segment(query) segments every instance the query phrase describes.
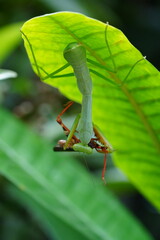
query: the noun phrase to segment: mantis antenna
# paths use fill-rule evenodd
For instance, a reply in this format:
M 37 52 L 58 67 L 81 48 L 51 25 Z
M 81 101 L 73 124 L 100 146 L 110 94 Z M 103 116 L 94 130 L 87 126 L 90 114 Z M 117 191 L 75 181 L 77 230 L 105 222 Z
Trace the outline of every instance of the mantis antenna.
M 86 55 L 86 51 L 84 47 L 81 45 L 75 42 L 76 43 L 72 43 L 68 44 L 64 51 L 64 57 L 67 61 L 72 67 L 77 81 L 77 85 L 82 95 L 82 106 L 81 113 L 79 117 L 79 123 L 75 122 L 75 126 L 78 125 L 79 138 L 81 142 L 74 145 L 73 148 L 75 151 L 79 151 L 87 153 L 92 153 L 92 149 L 88 146 L 88 144 L 93 136 L 94 135 L 93 131 L 92 118 L 92 81 L 87 65 Z

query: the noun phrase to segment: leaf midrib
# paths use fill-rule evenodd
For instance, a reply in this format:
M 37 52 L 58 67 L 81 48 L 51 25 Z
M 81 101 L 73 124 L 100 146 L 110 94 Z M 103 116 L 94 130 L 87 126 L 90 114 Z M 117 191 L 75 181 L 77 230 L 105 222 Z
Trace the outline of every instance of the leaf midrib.
M 137 114 L 144 125 L 146 130 L 150 136 L 156 149 L 157 149 L 157 151 L 160 155 L 160 143 L 158 137 L 156 133 L 152 127 L 143 111 L 139 105 L 136 101 L 136 100 L 128 89 L 126 84 L 122 84 L 122 81 L 117 77 L 115 73 L 109 72 L 107 69 L 107 73 L 109 73 L 110 77 L 119 85 L 122 91 L 127 97 L 134 110 Z M 103 61 L 100 56 L 97 55 L 95 51 L 91 49 L 88 45 L 84 43 L 74 34 L 69 29 L 56 19 L 51 17 L 52 20 L 54 21 L 69 34 L 77 41 L 81 43 L 96 60 L 105 67 L 107 68 L 106 62 Z

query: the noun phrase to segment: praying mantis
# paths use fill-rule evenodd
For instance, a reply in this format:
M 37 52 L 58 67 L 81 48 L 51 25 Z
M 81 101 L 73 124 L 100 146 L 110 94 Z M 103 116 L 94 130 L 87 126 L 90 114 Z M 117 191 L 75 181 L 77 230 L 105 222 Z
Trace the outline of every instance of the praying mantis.
M 70 102 L 62 112 L 57 118 L 57 122 L 61 125 L 65 132 L 68 137 L 66 141 L 62 140 L 59 141 L 59 147 L 65 150 L 73 149 L 74 151 L 81 152 L 88 154 L 91 154 L 94 148 L 99 152 L 104 153 L 104 166 L 102 172 L 102 180 L 105 181 L 104 178 L 106 167 L 106 153 L 113 153 L 113 148 L 103 136 L 100 133 L 97 127 L 93 126 L 92 119 L 92 80 L 87 66 L 86 57 L 86 51 L 84 47 L 80 44 L 75 42 L 68 44 L 64 51 L 64 57 L 67 61 L 72 67 L 76 78 L 78 87 L 82 95 L 82 106 L 81 113 L 77 115 L 70 131 L 62 122 L 61 117 L 66 110 L 71 106 L 73 102 Z M 74 135 L 76 128 L 79 134 L 79 139 Z M 56 152 L 58 149 L 56 146 L 54 149 Z
M 64 50 L 64 57 L 67 62 L 64 66 L 53 72 L 48 74 L 42 67 L 38 66 L 34 52 L 31 44 L 27 36 L 21 31 L 30 48 L 34 60 L 34 64 L 36 67 L 38 75 L 40 76 L 40 70 L 44 72 L 47 75 L 41 79 L 44 80 L 48 78 L 55 78 L 64 76 L 67 77 L 73 76 L 73 73 L 64 75 L 57 75 L 64 69 L 71 65 L 75 76 L 77 81 L 77 85 L 82 95 L 82 104 L 81 113 L 77 115 L 73 124 L 70 130 L 66 127 L 62 121 L 61 117 L 66 111 L 74 102 L 69 102 L 68 104 L 58 116 L 57 121 L 62 127 L 67 137 L 67 140 L 59 140 L 58 146 L 54 147 L 54 151 L 73 151 L 80 152 L 88 154 L 92 153 L 94 148 L 97 152 L 104 153 L 104 164 L 102 172 L 102 179 L 105 183 L 105 176 L 107 156 L 108 153 L 112 153 L 114 150 L 112 147 L 100 131 L 92 122 L 92 80 L 89 72 L 105 78 L 104 76 L 96 72 L 91 69 L 89 71 L 87 64 L 87 60 L 94 65 L 94 61 L 86 58 L 86 50 L 84 46 L 80 43 L 76 42 L 69 43 Z M 116 65 L 109 46 L 107 39 L 107 30 L 108 24 L 106 24 L 105 33 L 105 41 L 116 73 Z M 133 65 L 124 79 L 122 85 L 126 82 L 128 77 L 135 66 L 139 62 L 145 58 L 142 58 Z M 110 79 L 106 79 L 110 84 L 114 84 Z M 79 138 L 75 135 L 76 131 L 78 132 Z

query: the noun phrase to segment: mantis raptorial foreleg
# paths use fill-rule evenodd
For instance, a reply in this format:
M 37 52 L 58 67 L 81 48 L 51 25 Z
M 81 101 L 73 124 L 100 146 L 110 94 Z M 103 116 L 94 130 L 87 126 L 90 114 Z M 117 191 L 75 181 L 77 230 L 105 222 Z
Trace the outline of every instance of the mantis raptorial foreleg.
M 62 127 L 65 133 L 68 137 L 67 136 L 67 140 L 60 140 L 59 139 L 58 144 L 55 148 L 54 146 L 54 151 L 74 151 L 74 149 L 73 148 L 76 143 L 80 143 L 80 141 L 74 134 L 76 130 L 80 116 L 80 114 L 78 114 L 72 126 L 71 130 L 69 130 L 64 124 L 61 119 L 61 117 L 65 112 L 72 104 L 74 102 L 69 102 L 62 112 L 59 114 L 57 118 L 61 120 L 57 122 L 62 126 Z M 102 179 L 104 182 L 105 184 L 105 175 L 107 159 L 107 154 L 113 152 L 113 148 L 105 138 L 98 128 L 94 124 L 93 128 L 94 132 L 94 138 L 91 138 L 89 143 L 88 145 L 91 149 L 95 149 L 97 152 L 105 154 L 104 155 L 104 160 L 102 172 Z M 83 147 L 82 152 L 84 152 L 84 148 Z M 67 132 L 66 130 L 67 128 Z M 69 136 L 68 134 L 69 132 Z
M 72 141 L 74 134 L 76 131 L 80 118 L 80 114 L 78 114 L 75 119 L 73 123 L 70 131 L 67 138 L 66 142 L 64 146 L 64 150 L 66 150 L 70 144 L 71 140 Z M 77 142 L 76 140 L 74 144 L 81 142 L 78 140 Z
M 112 70 L 112 72 L 117 73 L 117 68 L 116 63 L 114 59 L 114 57 L 111 50 L 110 45 L 108 43 L 107 33 L 108 33 L 107 29 L 108 29 L 109 24 L 107 21 L 105 31 L 105 40 L 110 56 L 111 59 L 113 64 L 114 70 Z M 126 83 L 128 78 L 132 71 L 139 62 L 141 62 L 141 61 L 146 59 L 146 56 L 143 57 L 137 61 L 132 65 L 131 70 L 130 68 L 128 72 L 122 81 L 122 83 L 121 84 L 117 84 L 118 87 L 120 87 Z M 103 77 L 102 77 L 103 79 L 105 78 Z M 110 80 L 109 82 L 111 83 Z M 107 80 L 109 80 L 108 78 Z M 113 82 L 112 83 L 113 85 Z

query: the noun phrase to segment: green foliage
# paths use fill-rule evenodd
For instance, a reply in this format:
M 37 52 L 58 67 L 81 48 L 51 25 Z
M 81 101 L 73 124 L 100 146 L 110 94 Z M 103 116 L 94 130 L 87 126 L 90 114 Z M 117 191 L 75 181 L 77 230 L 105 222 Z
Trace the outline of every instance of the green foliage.
M 16 46 L 18 46 L 19 42 L 20 42 L 20 38 L 19 29 L 22 23 L 15 23 L 6 26 L 0 29 L 0 44 L 1 48 L 0 55 L 0 64 L 1 64 Z
M 25 45 L 30 61 L 34 70 L 42 79 L 62 66 L 67 63 L 63 57 L 63 51 L 68 43 L 77 41 L 85 46 L 87 53 L 87 57 L 96 63 L 96 66 L 89 63 L 89 67 L 93 70 L 91 73 L 94 87 L 93 92 L 93 119 L 95 124 L 99 126 L 116 150 L 114 154 L 115 164 L 121 168 L 136 187 L 156 206 L 160 209 L 160 169 L 159 165 L 160 149 L 160 123 L 159 119 L 160 115 L 159 108 L 160 84 L 160 73 L 146 60 L 139 61 L 142 57 L 141 53 L 131 44 L 121 31 L 111 26 L 107 27 L 107 37 L 109 49 L 105 40 L 105 31 L 106 25 L 99 21 L 92 19 L 80 14 L 67 12 L 61 12 L 31 19 L 23 25 L 22 30 L 27 37 L 31 45 L 30 46 L 24 37 Z M 46 78 L 44 82 L 58 88 L 66 96 L 74 101 L 81 102 L 81 97 L 76 85 L 75 77 L 62 77 L 60 78 Z M 64 69 L 62 74 L 66 74 L 72 72 L 71 68 Z M 38 70 L 36 67 L 33 52 L 38 65 Z M 98 76 L 93 73 L 93 71 L 98 72 Z M 113 56 L 110 55 L 109 47 Z M 110 84 L 108 80 L 115 84 Z M 106 79 L 100 77 L 103 75 Z M 126 79 L 125 83 L 123 84 L 124 79 Z M 127 73 L 129 74 L 126 80 Z
M 20 197 L 39 217 L 45 226 L 47 226 L 50 232 L 59 239 L 78 239 L 103 240 L 112 239 L 123 240 L 128 238 L 132 240 L 146 240 L 153 239 L 149 235 L 143 228 L 122 206 L 108 190 L 99 185 L 95 186 L 90 181 L 90 177 L 79 164 L 71 159 L 69 154 L 59 153 L 52 152 L 52 147 L 47 142 L 43 141 L 20 122 L 10 114 L 0 109 L 0 129 L 1 133 L 0 138 L 0 171 L 5 176 L 17 186 L 18 186 L 22 193 Z

